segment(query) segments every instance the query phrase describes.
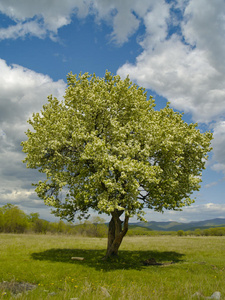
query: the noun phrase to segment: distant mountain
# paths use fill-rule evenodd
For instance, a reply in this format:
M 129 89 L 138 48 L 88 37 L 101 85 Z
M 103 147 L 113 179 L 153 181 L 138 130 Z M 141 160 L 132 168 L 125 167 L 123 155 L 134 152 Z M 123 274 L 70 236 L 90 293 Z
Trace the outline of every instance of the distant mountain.
M 134 225 L 151 229 L 151 230 L 162 231 L 175 231 L 182 230 L 186 231 L 189 230 L 193 230 L 197 228 L 205 229 L 215 227 L 225 227 L 225 218 L 217 218 L 209 220 L 185 223 L 173 222 L 156 222 L 154 221 L 145 223 L 145 222 L 130 223 L 132 224 L 130 225 Z

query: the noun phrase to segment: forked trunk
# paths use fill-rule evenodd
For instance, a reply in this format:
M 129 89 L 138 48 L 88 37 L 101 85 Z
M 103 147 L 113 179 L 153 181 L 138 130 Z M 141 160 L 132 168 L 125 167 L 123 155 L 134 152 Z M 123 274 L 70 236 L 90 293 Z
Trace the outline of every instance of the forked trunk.
M 118 254 L 118 250 L 120 246 L 124 236 L 125 236 L 128 230 L 128 223 L 129 217 L 127 216 L 125 216 L 125 218 L 124 222 L 120 220 L 120 217 L 123 213 L 123 211 L 114 210 L 111 220 L 109 224 L 108 235 L 108 244 L 107 249 L 106 258 L 112 256 L 117 256 Z

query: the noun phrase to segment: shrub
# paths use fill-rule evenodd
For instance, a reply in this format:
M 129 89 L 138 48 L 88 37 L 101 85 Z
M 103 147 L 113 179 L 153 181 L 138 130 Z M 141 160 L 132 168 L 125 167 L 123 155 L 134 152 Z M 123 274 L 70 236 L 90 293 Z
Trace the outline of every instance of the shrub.
M 185 234 L 183 230 L 179 230 L 178 232 L 177 230 L 177 235 L 180 236 L 184 236 L 184 234 Z

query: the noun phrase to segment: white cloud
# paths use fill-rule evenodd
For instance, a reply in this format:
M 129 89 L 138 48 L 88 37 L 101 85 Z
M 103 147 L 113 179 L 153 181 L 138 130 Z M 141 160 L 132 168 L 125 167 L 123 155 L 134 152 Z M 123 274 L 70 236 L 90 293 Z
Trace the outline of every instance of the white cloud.
M 112 1 L 98 0 L 94 0 L 93 3 L 93 7 L 97 17 L 97 20 L 106 20 L 111 22 L 113 29 L 111 36 L 114 41 L 120 44 L 127 42 L 130 36 L 137 31 L 142 20 L 149 25 L 148 28 L 151 27 L 151 33 L 154 33 L 154 38 L 160 39 L 165 34 L 166 28 L 165 20 L 169 15 L 169 5 L 163 0 L 142 0 L 141 4 L 135 0 L 122 0 L 124 1 L 116 0 Z M 153 18 L 148 18 L 150 14 Z
M 210 64 L 219 70 L 224 73 L 225 69 L 225 64 L 220 62 L 225 61 L 225 41 L 224 37 L 225 29 L 225 4 L 224 0 L 218 0 L 213 2 L 209 0 L 203 0 L 195 1 L 191 0 L 185 10 L 185 15 L 184 13 L 185 21 L 183 24 L 183 33 L 185 38 L 187 42 L 194 46 L 194 45 L 201 49 L 205 49 L 206 53 L 205 54 Z
M 1 194 L 1 196 L 0 207 L 8 203 L 18 206 L 21 209 L 27 214 L 29 214 L 32 212 L 37 212 L 39 213 L 41 218 L 51 221 L 56 221 L 60 220 L 52 215 L 51 214 L 51 208 L 45 205 L 43 201 L 43 200 L 37 198 L 36 192 L 32 191 L 28 191 L 20 189 L 16 189 L 12 191 L 8 190 L 4 190 L 4 194 Z
M 164 1 L 155 1 L 155 2 L 151 9 L 143 18 L 144 23 L 146 28 L 146 37 L 144 41 L 140 44 L 145 48 L 146 46 L 150 50 L 154 49 L 158 44 L 159 43 L 165 40 L 168 34 L 168 29 L 167 22 L 169 21 L 170 15 L 170 7 L 169 5 L 164 3 Z
M 43 75 L 17 65 L 8 66 L 5 61 L 0 59 L 0 88 L 1 92 L 0 97 L 0 128 L 1 132 L 0 139 L 0 176 L 1 180 L 0 195 L 1 204 L 9 202 L 29 199 L 35 205 L 32 201 L 38 198 L 34 199 L 31 185 L 31 181 L 41 177 L 35 170 L 27 170 L 25 166 L 22 162 L 24 155 L 20 146 L 21 141 L 27 139 L 24 133 L 28 127 L 27 121 L 33 112 L 39 111 L 47 101 L 47 95 L 52 94 L 60 99 L 64 93 L 66 86 L 65 82 L 61 80 L 54 82 L 49 76 Z
M 174 35 L 171 39 L 160 43 L 152 51 L 150 43 L 144 52 L 138 57 L 135 65 L 127 63 L 120 68 L 117 72 L 124 78 L 128 73 L 131 79 L 135 81 L 140 85 L 155 91 L 169 100 L 174 108 L 187 112 L 192 113 L 194 120 L 201 122 L 209 122 L 213 119 L 225 113 L 225 104 L 224 100 L 225 94 L 225 89 L 220 82 L 225 82 L 225 78 L 214 68 L 209 64 L 204 55 L 204 51 L 196 49 L 192 50 L 189 46 L 185 45 L 181 42 L 180 38 Z M 148 43 L 146 39 L 145 45 Z
M 205 203 L 207 204 L 198 205 L 194 205 L 187 207 L 184 208 L 184 212 L 185 211 L 188 213 L 199 213 L 208 212 L 213 213 L 211 212 L 218 213 L 220 212 L 222 215 L 225 211 L 225 205 L 223 204 L 209 203 Z
M 5 203 L 10 202 L 14 204 L 18 203 L 18 205 L 21 201 L 23 202 L 30 198 L 33 194 L 32 192 L 28 191 L 22 191 L 14 190 L 14 191 L 6 193 L 5 192 L 2 196 L 1 194 L 1 198 Z M 34 199 L 35 202 L 34 202 L 36 205 L 38 200 L 35 201 Z
M 14 20 L 16 24 L 9 27 L 0 29 L 0 39 L 24 37 L 28 34 L 43 38 L 48 34 L 54 39 L 58 29 L 70 23 L 74 14 L 81 18 L 85 18 L 89 14 L 94 14 L 97 22 L 106 21 L 113 27 L 111 36 L 113 40 L 120 44 L 124 43 L 138 28 L 142 21 L 146 29 L 144 38 L 140 43 L 143 48 L 142 54 L 138 56 L 135 64 L 125 64 L 117 72 L 123 76 L 130 75 L 131 79 L 142 85 L 155 91 L 169 100 L 174 108 L 191 113 L 195 121 L 208 123 L 225 114 L 225 64 L 220 62 L 225 62 L 225 4 L 223 0 L 219 0 L 215 3 L 209 0 L 189 1 L 180 1 L 169 4 L 162 0 L 143 0 L 141 5 L 135 0 L 114 1 L 98 0 L 77 1 L 69 0 L 62 1 L 54 0 L 33 2 L 28 0 L 3 0 L 0 4 L 0 11 Z M 177 25 L 181 27 L 182 36 L 175 34 L 168 38 L 169 25 Z M 173 13 L 172 7 L 179 9 L 184 18 L 182 22 Z
M 31 116 L 32 112 L 39 111 L 44 103 L 47 101 L 47 96 L 51 93 L 58 97 L 62 97 L 64 93 L 66 85 L 64 81 L 62 80 L 55 82 L 47 75 L 40 74 L 17 65 L 8 66 L 4 60 L 0 59 L 0 88 L 1 92 L 0 97 L 0 128 L 4 135 L 4 144 L 0 146 L 0 150 L 4 150 L 4 145 L 9 145 L 11 144 L 17 147 L 16 142 L 21 139 L 24 135 L 23 133 L 27 127 L 27 119 Z
M 34 21 L 30 21 L 23 24 L 21 22 L 7 28 L 1 28 L 0 31 L 0 39 L 7 39 L 11 38 L 12 39 L 16 39 L 20 37 L 22 38 L 28 35 L 37 36 L 35 37 L 44 38 L 46 35 L 46 30 L 40 25 L 36 22 Z
M 42 106 L 47 100 L 47 96 L 52 93 L 61 98 L 64 93 L 66 85 L 64 81 L 62 80 L 55 82 L 47 75 L 40 74 L 28 69 L 21 67 L 23 66 L 16 65 L 8 66 L 4 60 L 0 59 L 0 88 L 1 92 L 0 97 L 0 129 L 4 132 L 8 143 L 10 139 L 14 140 L 21 137 L 20 130 L 28 126 L 27 125 L 26 121 L 32 112 L 40 110 Z
M 215 182 L 212 182 L 208 184 L 207 184 L 203 187 L 207 188 L 210 188 L 217 185 L 219 182 L 217 181 L 213 181 Z
M 168 18 L 168 13 L 163 5 L 160 6 L 165 12 L 158 27 L 155 28 L 151 26 L 155 19 L 154 14 L 149 13 L 148 17 L 145 18 L 146 36 L 144 40 L 141 44 L 143 47 L 143 53 L 137 57 L 135 64 L 126 63 L 117 72 L 124 77 L 129 74 L 131 79 L 137 82 L 138 84 L 155 91 L 169 100 L 174 108 L 191 113 L 195 121 L 208 123 L 225 114 L 225 69 L 224 65 L 225 57 L 225 5 L 224 1 L 218 1 L 216 5 L 208 0 L 206 1 L 190 1 L 188 6 L 185 11 L 182 29 L 183 36 L 173 34 L 169 39 L 166 35 L 166 21 Z M 184 38 L 189 44 L 183 42 Z
M 71 18 L 74 13 L 76 13 L 78 17 L 86 17 L 89 11 L 91 1 L 73 0 L 67 0 L 63 1 L 57 0 L 47 0 L 49 1 L 41 0 L 37 1 L 23 0 L 19 1 L 15 0 L 2 0 L 0 3 L 0 11 L 4 14 L 11 18 L 17 25 L 12 25 L 7 28 L 0 28 L 0 39 L 23 37 L 27 35 L 27 34 L 36 36 L 40 38 L 45 37 L 48 33 L 52 38 L 57 34 L 57 30 L 62 27 L 71 23 Z
M 63 1 L 55 0 L 33 2 L 28 0 L 3 0 L 0 4 L 0 11 L 14 20 L 16 24 L 9 27 L 0 29 L 0 38 L 14 38 L 32 35 L 43 38 L 48 34 L 54 39 L 60 27 L 70 24 L 74 14 L 81 18 L 85 18 L 89 14 L 94 14 L 97 22 L 104 20 L 113 26 L 111 38 L 119 44 L 126 42 L 131 35 L 136 31 L 142 21 L 146 29 L 144 38 L 140 44 L 143 48 L 142 54 L 138 56 L 135 64 L 126 64 L 117 71 L 123 76 L 130 75 L 131 79 L 142 85 L 155 91 L 169 100 L 174 108 L 191 113 L 195 121 L 204 122 L 210 122 L 225 114 L 225 64 L 220 62 L 225 62 L 225 4 L 223 0 L 219 0 L 215 3 L 209 0 L 189 1 L 180 1 L 170 4 L 162 0 L 143 0 L 141 5 L 135 0 L 112 0 L 89 0 L 85 1 L 77 0 L 67 0 Z M 168 37 L 169 25 L 180 25 L 182 36 L 173 33 L 172 37 Z M 173 12 L 174 7 L 180 11 L 184 18 L 182 22 L 177 18 Z
M 2 0 L 0 4 L 0 11 L 12 19 L 16 24 L 12 25 L 7 28 L 0 28 L 0 39 L 24 37 L 27 35 L 32 35 L 41 38 L 45 38 L 48 34 L 53 40 L 57 36 L 58 29 L 71 23 L 74 14 L 79 18 L 84 18 L 89 14 L 95 15 L 96 22 L 107 21 L 113 28 L 111 36 L 112 40 L 119 44 L 126 42 L 133 33 L 137 31 L 141 21 L 144 18 L 151 28 L 153 33 L 155 31 L 154 37 L 160 37 L 159 30 L 163 35 L 166 28 L 165 23 L 165 17 L 168 17 L 168 9 L 169 5 L 163 0 L 142 0 L 141 6 L 136 0 L 88 0 L 84 1 L 80 0 L 64 0 L 63 2 L 59 0 L 41 0 L 37 2 L 26 0 L 17 1 L 15 0 Z M 154 18 L 149 18 L 147 14 L 150 12 Z

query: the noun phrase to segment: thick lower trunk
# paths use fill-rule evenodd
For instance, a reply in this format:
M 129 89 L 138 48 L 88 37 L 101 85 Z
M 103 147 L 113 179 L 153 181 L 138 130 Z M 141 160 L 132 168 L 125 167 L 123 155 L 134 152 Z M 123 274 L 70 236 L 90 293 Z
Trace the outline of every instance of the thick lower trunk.
M 120 246 L 124 236 L 125 236 L 128 230 L 128 223 L 129 217 L 125 216 L 125 218 L 124 222 L 120 220 L 120 216 L 122 215 L 123 211 L 120 211 L 116 210 L 112 213 L 112 217 L 111 220 L 109 224 L 108 237 L 108 243 L 106 257 L 115 256 L 119 255 L 118 254 L 118 250 Z

